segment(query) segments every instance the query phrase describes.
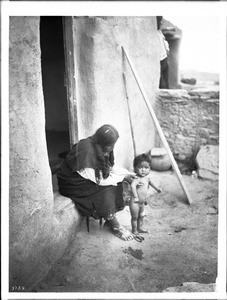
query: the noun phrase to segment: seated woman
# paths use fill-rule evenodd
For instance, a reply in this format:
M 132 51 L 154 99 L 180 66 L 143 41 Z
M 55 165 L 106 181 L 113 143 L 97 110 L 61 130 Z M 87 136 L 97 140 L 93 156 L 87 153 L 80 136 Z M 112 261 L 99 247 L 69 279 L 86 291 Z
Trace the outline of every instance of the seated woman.
M 58 180 L 59 190 L 62 195 L 71 198 L 82 216 L 91 216 L 97 219 L 101 217 L 105 219 L 115 235 L 123 240 L 129 240 L 133 239 L 132 233 L 120 225 L 116 217 L 116 212 L 122 210 L 124 206 L 122 181 L 126 180 L 130 182 L 134 176 L 125 169 L 114 167 L 114 146 L 119 137 L 118 131 L 112 125 L 103 125 L 96 131 L 94 135 L 80 141 L 72 147 L 71 151 L 67 154 L 66 158 L 57 174 Z

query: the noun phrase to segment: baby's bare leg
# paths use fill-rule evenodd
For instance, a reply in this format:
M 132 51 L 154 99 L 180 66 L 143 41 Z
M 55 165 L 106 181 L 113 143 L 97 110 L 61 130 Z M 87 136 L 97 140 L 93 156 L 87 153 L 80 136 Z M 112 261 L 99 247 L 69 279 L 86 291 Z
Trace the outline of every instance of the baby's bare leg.
M 143 205 L 140 205 L 139 216 L 138 214 L 137 225 L 137 229 L 139 233 L 148 233 L 148 230 L 143 228 L 143 220 L 145 216 L 144 212 L 145 204 L 141 204 Z
M 131 202 L 129 206 L 130 207 L 131 219 L 132 233 L 134 234 L 138 234 L 137 227 L 138 218 L 139 214 L 139 209 L 140 209 L 138 204 L 133 202 Z

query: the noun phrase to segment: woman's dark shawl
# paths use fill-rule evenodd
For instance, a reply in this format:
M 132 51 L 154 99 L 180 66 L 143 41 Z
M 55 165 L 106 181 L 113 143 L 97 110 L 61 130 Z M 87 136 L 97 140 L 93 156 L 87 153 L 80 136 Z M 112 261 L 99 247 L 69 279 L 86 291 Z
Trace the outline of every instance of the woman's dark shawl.
M 98 164 L 94 141 L 93 141 L 92 137 L 88 137 L 90 138 L 80 140 L 78 143 L 73 146 L 71 150 L 66 157 L 66 162 L 67 164 L 71 169 L 73 173 L 81 170 L 87 168 L 91 168 L 95 170 L 96 169 Z

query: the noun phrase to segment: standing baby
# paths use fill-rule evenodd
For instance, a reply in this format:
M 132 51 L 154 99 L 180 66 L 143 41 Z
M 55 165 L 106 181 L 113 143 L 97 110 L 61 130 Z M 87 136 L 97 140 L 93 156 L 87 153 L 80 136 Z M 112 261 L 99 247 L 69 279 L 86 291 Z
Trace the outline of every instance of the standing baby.
M 150 157 L 146 154 L 142 154 L 137 156 L 136 156 L 133 162 L 134 172 L 136 173 L 137 177 L 133 180 L 131 184 L 131 188 L 132 196 L 129 203 L 131 218 L 132 233 L 136 235 L 140 233 L 146 233 L 149 232 L 145 229 L 143 227 L 144 209 L 146 204 L 149 197 L 149 186 L 153 187 L 159 194 L 162 190 L 156 187 L 152 182 L 150 176 L 151 166 L 151 162 Z

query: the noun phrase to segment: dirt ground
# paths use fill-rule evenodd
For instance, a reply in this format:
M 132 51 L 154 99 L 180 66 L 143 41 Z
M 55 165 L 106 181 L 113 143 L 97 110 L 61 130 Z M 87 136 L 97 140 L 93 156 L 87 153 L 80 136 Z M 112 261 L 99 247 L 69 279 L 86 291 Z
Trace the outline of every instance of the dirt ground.
M 206 284 L 215 283 L 217 272 L 217 241 L 218 219 L 218 182 L 196 178 L 186 175 L 182 176 L 194 202 L 190 205 L 187 204 L 184 193 L 176 176 L 171 170 L 166 172 L 153 172 L 154 183 L 162 187 L 162 194 L 155 193 L 151 196 L 150 201 L 146 207 L 146 217 L 144 222 L 149 233 L 143 235 L 145 239 L 141 244 L 135 240 L 129 241 L 122 241 L 105 229 L 100 229 L 98 221 L 91 219 L 90 224 L 90 233 L 87 232 L 85 219 L 83 220 L 72 244 L 65 255 L 53 266 L 45 278 L 34 288 L 34 292 L 107 292 L 130 293 L 141 292 L 148 293 L 161 292 L 169 287 L 181 286 L 186 282 L 196 282 Z M 129 207 L 117 214 L 119 220 L 126 228 L 131 229 Z

